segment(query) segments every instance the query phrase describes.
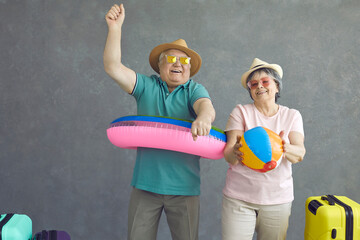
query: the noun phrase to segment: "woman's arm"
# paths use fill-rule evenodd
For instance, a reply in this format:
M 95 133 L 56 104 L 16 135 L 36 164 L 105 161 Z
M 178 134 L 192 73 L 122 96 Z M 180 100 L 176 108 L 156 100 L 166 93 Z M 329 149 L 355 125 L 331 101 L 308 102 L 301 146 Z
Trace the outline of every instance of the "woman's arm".
M 291 143 L 286 143 L 283 139 L 283 149 L 285 158 L 289 161 L 294 164 L 302 161 L 306 152 L 306 150 L 304 144 L 304 137 L 301 133 L 292 131 L 294 132 L 290 132 L 288 137 L 290 142 Z M 282 139 L 284 134 L 282 130 L 280 134 L 279 134 Z
M 243 159 L 243 157 L 242 159 L 243 153 L 239 151 L 240 146 L 241 148 L 240 140 L 242 136 L 244 133 L 244 131 L 236 130 L 226 131 L 227 141 L 224 151 L 224 156 L 226 161 L 232 165 L 236 165 L 240 163 Z

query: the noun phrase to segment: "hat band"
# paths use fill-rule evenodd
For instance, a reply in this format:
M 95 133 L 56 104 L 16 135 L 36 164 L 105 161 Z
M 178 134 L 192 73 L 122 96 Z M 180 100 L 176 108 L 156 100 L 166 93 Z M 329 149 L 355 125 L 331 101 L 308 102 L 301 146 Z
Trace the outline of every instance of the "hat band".
M 257 67 L 265 65 L 263 64 L 259 64 L 261 65 L 257 65 L 250 69 L 258 68 Z

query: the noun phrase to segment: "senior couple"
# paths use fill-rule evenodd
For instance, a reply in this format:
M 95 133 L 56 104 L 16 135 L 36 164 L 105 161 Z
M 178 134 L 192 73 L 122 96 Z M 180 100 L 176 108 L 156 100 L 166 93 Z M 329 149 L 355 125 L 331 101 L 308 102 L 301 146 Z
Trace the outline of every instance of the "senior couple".
M 226 127 L 227 143 L 224 151 L 225 159 L 229 163 L 223 195 L 222 218 L 222 240 L 251 240 L 256 230 L 258 239 L 265 240 L 285 239 L 293 198 L 293 183 L 291 165 L 301 161 L 305 155 L 303 121 L 299 111 L 277 104 L 282 86 L 282 68 L 276 64 L 271 64 L 255 58 L 249 69 L 241 76 L 241 84 L 248 91 L 253 102 L 245 105 L 238 104 L 230 114 Z M 199 71 L 202 61 L 200 56 L 181 39 L 154 47 L 149 56 L 150 65 L 158 75 L 147 76 L 137 73 L 122 64 L 121 53 L 121 41 L 122 27 L 125 17 L 125 10 L 123 4 L 112 6 L 105 17 L 108 27 L 108 34 L 104 52 L 104 65 L 106 73 L 126 92 L 136 98 L 138 115 L 154 115 L 193 120 L 191 131 L 194 141 L 200 136 L 208 135 L 215 117 L 215 111 L 207 91 L 203 86 L 190 79 Z M 189 154 L 149 148 L 138 148 L 131 184 L 133 188 L 131 193 L 128 214 L 128 240 L 155 240 L 161 213 L 165 212 L 173 240 L 198 240 L 200 180 L 200 170 L 199 157 Z M 279 167 L 267 173 L 258 173 L 241 164 L 243 153 L 239 151 L 241 137 L 245 131 L 257 126 L 263 126 L 279 134 L 283 140 L 284 158 Z

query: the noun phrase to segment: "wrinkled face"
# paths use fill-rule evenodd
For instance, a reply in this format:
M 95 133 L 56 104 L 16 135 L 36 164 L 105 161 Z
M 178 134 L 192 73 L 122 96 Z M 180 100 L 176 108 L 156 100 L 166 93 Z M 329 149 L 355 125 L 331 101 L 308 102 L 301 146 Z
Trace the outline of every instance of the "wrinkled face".
M 276 83 L 273 78 L 262 71 L 258 72 L 253 75 L 252 79 L 249 80 L 248 87 L 249 85 L 251 95 L 254 101 L 274 101 L 275 103 L 275 96 L 279 91 Z
M 166 82 L 170 91 L 176 88 L 176 87 L 185 83 L 189 80 L 190 76 L 190 70 L 191 64 L 181 64 L 179 60 L 179 57 L 188 57 L 185 53 L 179 50 L 174 49 L 170 49 L 170 50 L 165 51 L 162 58 L 161 58 L 159 62 L 160 76 L 162 80 Z M 168 63 L 165 55 L 169 55 L 176 56 L 177 58 L 176 62 L 172 63 Z

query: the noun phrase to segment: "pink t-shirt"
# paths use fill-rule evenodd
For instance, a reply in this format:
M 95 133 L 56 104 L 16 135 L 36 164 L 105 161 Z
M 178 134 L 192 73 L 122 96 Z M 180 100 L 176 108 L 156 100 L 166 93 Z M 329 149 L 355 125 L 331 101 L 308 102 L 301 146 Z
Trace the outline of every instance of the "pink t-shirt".
M 284 159 L 278 167 L 271 171 L 264 173 L 257 172 L 241 164 L 233 166 L 229 164 L 229 168 L 227 172 L 226 183 L 223 192 L 226 196 L 252 203 L 266 205 L 281 204 L 291 202 L 294 198 L 293 190 L 292 163 Z M 265 116 L 257 110 L 254 104 L 239 105 L 234 108 L 229 117 L 225 131 L 236 130 L 246 131 L 257 126 L 263 126 L 279 134 L 284 129 L 284 141 L 289 142 L 288 136 L 290 132 L 295 131 L 304 135 L 302 116 L 297 110 L 279 105 L 279 110 L 274 116 L 270 117 Z

